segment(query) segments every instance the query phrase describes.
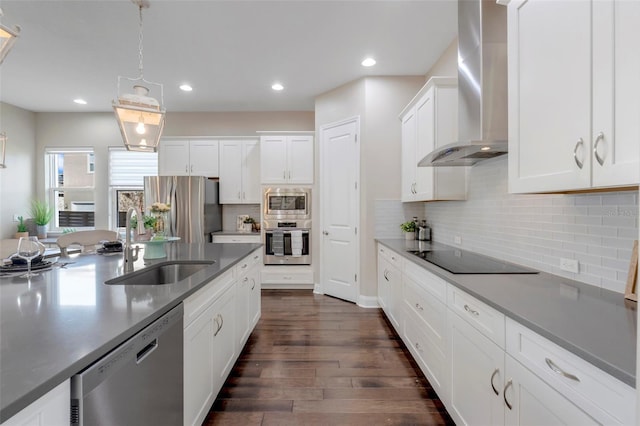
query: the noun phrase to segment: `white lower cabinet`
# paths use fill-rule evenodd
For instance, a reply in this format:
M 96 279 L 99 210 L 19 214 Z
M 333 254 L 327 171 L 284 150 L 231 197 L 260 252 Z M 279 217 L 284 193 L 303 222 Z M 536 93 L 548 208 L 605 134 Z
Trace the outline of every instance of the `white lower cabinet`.
M 379 254 L 378 259 L 378 286 L 383 288 L 383 309 L 389 320 L 397 331 L 400 329 L 400 313 L 402 306 L 402 277 L 401 270 L 391 263 L 391 261 L 384 256 Z
M 506 359 L 506 377 L 508 377 L 508 385 L 505 389 L 504 397 L 506 401 L 507 407 L 505 420 L 507 425 L 543 425 L 547 426 L 560 425 L 597 425 L 601 424 L 575 405 L 561 394 L 507 354 Z
M 56 387 L 17 413 L 6 421 L 2 423 L 2 426 L 46 426 L 55 425 L 66 426 L 70 424 L 70 381 L 66 380 Z
M 247 341 L 249 336 L 260 318 L 260 309 L 261 305 L 260 300 L 261 293 L 260 276 L 260 271 L 262 263 L 262 249 L 257 249 L 253 253 L 238 264 L 237 268 L 238 282 L 237 286 L 238 290 L 237 294 L 238 302 L 237 304 L 238 346 L 240 352 Z
M 452 284 L 447 283 L 412 261 L 401 262 L 402 256 L 385 246 L 378 244 L 378 296 L 380 305 L 456 423 L 460 425 L 548 425 L 635 424 L 636 412 L 635 389 L 536 333 Z M 399 328 L 394 319 L 394 304 L 399 300 L 402 305 Z M 389 271 L 400 270 L 400 276 L 396 277 Z
M 257 249 L 235 266 L 184 300 L 184 425 L 201 425 L 209 411 L 256 323 L 260 315 L 259 286 L 259 266 L 261 262 L 261 249 Z
M 447 408 L 451 416 L 458 425 L 499 425 L 504 423 L 504 405 L 502 397 L 504 374 L 504 350 L 477 330 L 469 323 L 450 310 L 448 312 L 451 369 L 450 398 L 450 404 Z

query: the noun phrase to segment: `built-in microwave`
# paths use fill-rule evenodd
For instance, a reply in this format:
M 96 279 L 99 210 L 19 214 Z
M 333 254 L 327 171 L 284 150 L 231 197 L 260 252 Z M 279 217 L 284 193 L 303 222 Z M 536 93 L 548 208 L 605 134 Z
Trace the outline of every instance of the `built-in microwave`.
M 263 218 L 266 220 L 311 220 L 311 188 L 267 188 L 264 190 L 263 211 Z

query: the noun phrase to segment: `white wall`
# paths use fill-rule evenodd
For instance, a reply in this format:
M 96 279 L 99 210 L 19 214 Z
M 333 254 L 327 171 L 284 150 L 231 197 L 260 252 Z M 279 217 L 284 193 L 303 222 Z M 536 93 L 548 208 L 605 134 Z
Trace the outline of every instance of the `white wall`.
M 445 50 L 440 57 L 432 67 L 426 74 L 426 81 L 433 76 L 457 76 L 457 58 L 458 54 L 457 50 L 458 46 L 458 39 L 456 37 Z
M 6 168 L 0 168 L 0 239 L 12 238 L 16 231 L 17 223 L 13 222 L 13 214 L 29 217 L 30 203 L 35 198 L 36 190 L 36 184 L 34 172 L 35 166 L 36 139 L 35 134 L 35 114 L 5 103 L 0 103 L 0 132 L 6 132 L 8 139 L 5 158 Z
M 49 147 L 93 147 L 95 154 L 95 180 L 96 192 L 95 196 L 96 208 L 95 221 L 97 228 L 108 228 L 108 147 L 124 145 L 113 113 L 104 113 L 35 113 L 35 130 L 37 138 L 36 163 L 36 188 L 40 197 L 44 197 L 44 150 Z M 164 136 L 258 136 L 255 131 L 264 130 L 312 130 L 314 126 L 314 112 L 252 112 L 212 113 L 167 113 Z
M 360 296 L 374 297 L 377 293 L 376 276 L 374 203 L 376 198 L 393 196 L 400 186 L 400 125 L 398 114 L 406 105 L 425 82 L 423 75 L 412 77 L 366 77 L 326 93 L 316 98 L 316 113 L 317 135 L 321 126 L 355 116 L 360 116 L 360 155 L 361 159 L 360 172 L 360 269 L 359 274 Z M 314 235 L 314 253 L 319 253 L 321 236 L 319 230 Z M 320 140 L 316 147 L 316 182 L 320 182 L 319 171 L 319 152 Z M 319 206 L 319 191 L 315 191 L 314 205 Z M 316 209 L 314 213 L 314 220 L 319 220 L 320 210 Z M 316 281 L 319 281 L 319 266 L 316 261 Z

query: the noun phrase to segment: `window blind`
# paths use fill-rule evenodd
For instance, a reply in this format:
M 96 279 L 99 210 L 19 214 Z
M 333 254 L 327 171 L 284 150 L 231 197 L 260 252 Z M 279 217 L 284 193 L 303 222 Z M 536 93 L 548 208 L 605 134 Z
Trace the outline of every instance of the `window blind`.
M 123 148 L 117 148 L 113 147 L 109 149 L 109 185 L 113 187 L 143 187 L 143 176 L 156 176 L 158 172 L 157 161 L 157 153 L 151 152 L 146 152 L 128 151 Z

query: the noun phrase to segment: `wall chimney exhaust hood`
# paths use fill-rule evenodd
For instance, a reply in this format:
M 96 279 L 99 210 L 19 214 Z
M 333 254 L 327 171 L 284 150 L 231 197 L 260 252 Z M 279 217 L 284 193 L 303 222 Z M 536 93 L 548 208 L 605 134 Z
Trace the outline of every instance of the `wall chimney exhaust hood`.
M 438 148 L 419 161 L 418 166 L 424 167 L 455 166 L 470 166 L 482 160 L 502 155 L 507 153 L 507 26 L 506 7 L 498 5 L 495 0 L 458 0 L 458 141 Z

